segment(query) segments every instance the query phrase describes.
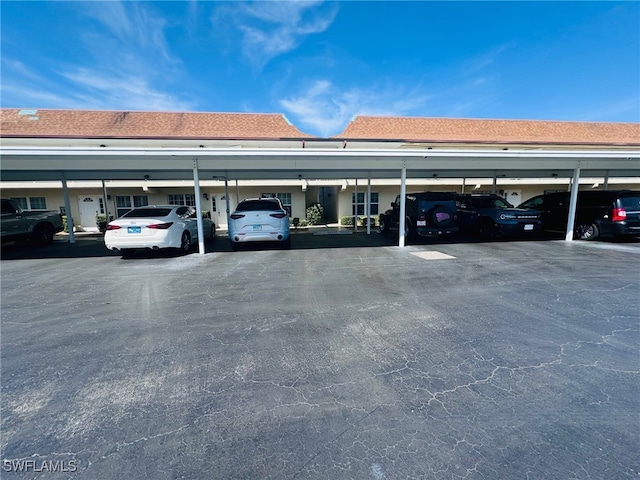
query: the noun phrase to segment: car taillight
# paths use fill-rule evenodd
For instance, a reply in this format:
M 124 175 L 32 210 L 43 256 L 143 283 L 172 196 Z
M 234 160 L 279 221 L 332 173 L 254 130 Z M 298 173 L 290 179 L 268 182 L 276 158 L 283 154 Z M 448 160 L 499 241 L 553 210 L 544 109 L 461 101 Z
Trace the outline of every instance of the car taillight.
M 147 225 L 146 228 L 154 229 L 158 229 L 163 230 L 170 228 L 173 224 L 173 222 L 166 222 L 168 223 L 153 224 Z
M 616 222 L 617 221 L 625 221 L 626 219 L 626 210 L 623 208 L 614 208 L 613 211 L 613 216 L 612 221 Z
M 272 217 L 274 217 L 280 219 L 281 219 L 288 215 L 285 213 L 273 213 L 269 215 Z
M 241 214 L 232 214 L 231 213 L 230 218 L 236 220 L 245 217 L 245 215 Z
M 106 230 L 117 230 L 122 228 L 121 226 L 115 225 L 110 225 L 110 224 L 106 226 Z

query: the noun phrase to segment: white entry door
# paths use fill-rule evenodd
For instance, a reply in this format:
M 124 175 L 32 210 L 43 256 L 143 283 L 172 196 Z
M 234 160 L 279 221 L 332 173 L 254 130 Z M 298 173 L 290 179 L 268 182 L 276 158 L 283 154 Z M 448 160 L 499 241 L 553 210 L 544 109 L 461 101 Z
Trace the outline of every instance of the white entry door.
M 505 190 L 504 193 L 504 197 L 507 202 L 516 207 L 522 203 L 522 190 Z
M 80 216 L 80 224 L 84 231 L 98 231 L 96 220 L 96 215 L 104 212 L 102 197 L 92 196 L 78 196 Z

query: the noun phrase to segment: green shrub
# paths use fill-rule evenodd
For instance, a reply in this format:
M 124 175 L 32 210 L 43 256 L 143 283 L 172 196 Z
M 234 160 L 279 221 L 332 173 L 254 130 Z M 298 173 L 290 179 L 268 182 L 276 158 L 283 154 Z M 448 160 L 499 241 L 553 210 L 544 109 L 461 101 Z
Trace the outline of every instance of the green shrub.
M 96 224 L 100 232 L 103 233 L 106 231 L 106 227 L 108 222 L 106 220 L 106 215 L 104 214 L 96 214 Z M 113 215 L 110 215 L 110 222 L 114 219 Z
M 322 205 L 318 203 L 315 203 L 306 208 L 306 219 L 309 225 L 319 225 L 323 223 L 323 210 Z
M 347 226 L 353 226 L 354 222 L 354 216 L 345 216 L 340 218 L 340 225 Z M 358 224 L 361 226 L 366 227 L 367 221 L 367 216 L 358 216 Z M 375 227 L 377 222 L 376 217 L 372 216 L 370 217 L 371 227 Z

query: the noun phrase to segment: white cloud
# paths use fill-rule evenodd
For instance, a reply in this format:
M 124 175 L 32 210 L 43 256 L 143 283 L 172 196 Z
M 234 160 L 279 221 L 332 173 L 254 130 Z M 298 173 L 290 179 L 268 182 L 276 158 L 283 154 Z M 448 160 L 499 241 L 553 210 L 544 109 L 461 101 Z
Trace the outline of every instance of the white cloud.
M 332 136 L 342 132 L 354 115 L 397 116 L 408 115 L 425 107 L 429 97 L 416 88 L 410 90 L 397 85 L 393 88 L 356 88 L 342 89 L 334 85 L 329 80 L 317 80 L 302 93 L 279 101 L 280 105 L 293 117 L 300 122 L 302 131 L 306 128 L 318 135 L 326 137 Z
M 331 25 L 337 13 L 337 4 L 330 3 L 328 8 L 318 9 L 324 2 L 259 1 L 252 3 L 239 3 L 230 8 L 227 4 L 224 9 L 219 9 L 213 21 L 225 23 L 230 16 L 235 26 L 242 34 L 242 53 L 251 63 L 255 67 L 261 68 L 275 57 L 297 48 L 304 39 L 310 35 L 323 32 Z

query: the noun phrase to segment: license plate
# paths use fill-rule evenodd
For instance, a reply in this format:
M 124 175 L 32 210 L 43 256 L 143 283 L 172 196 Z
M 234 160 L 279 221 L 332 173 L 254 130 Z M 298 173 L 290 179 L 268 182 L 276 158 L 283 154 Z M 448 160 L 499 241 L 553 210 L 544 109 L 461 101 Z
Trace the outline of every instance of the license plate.
M 416 222 L 416 226 L 426 226 L 426 221 L 422 220 L 417 220 Z
M 133 233 L 137 234 L 141 233 L 141 227 L 137 226 L 133 227 L 127 227 L 127 232 L 129 233 Z
M 262 225 L 253 225 L 253 230 L 256 231 L 262 230 Z
M 524 226 L 524 230 L 526 231 L 530 231 L 534 230 L 534 225 L 532 224 L 525 224 Z

